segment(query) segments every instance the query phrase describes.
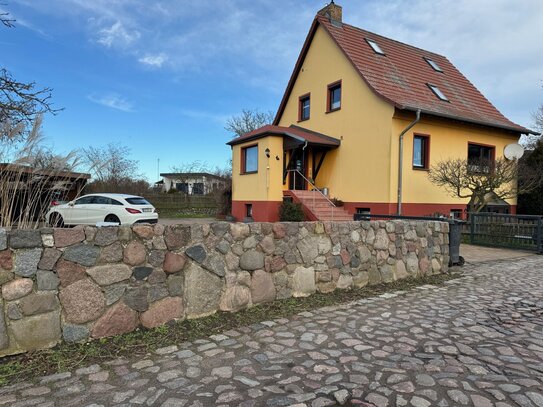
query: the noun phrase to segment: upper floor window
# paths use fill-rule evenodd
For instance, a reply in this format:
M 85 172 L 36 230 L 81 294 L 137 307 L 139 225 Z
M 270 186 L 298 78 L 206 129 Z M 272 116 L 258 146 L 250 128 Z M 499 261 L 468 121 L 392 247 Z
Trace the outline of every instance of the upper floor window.
M 310 94 L 302 95 L 299 99 L 299 121 L 309 120 L 310 116 Z
M 248 147 L 242 148 L 241 153 L 241 174 L 250 173 L 256 173 L 258 170 L 258 145 L 254 145 Z
M 424 58 L 425 60 L 435 71 L 443 73 L 443 71 L 435 61 L 429 58 L 425 57 Z
M 384 51 L 383 51 L 377 43 L 376 41 L 369 39 L 366 38 L 366 41 L 370 46 L 374 52 L 381 55 L 385 55 Z
M 436 86 L 431 84 L 427 84 L 428 86 L 432 91 L 440 100 L 449 102 L 449 100 L 441 90 Z
M 415 135 L 413 145 L 413 162 L 412 164 L 414 169 L 429 169 L 429 137 L 422 135 Z
M 474 173 L 489 173 L 492 167 L 495 157 L 495 146 L 478 145 L 480 144 L 468 143 L 468 162 L 469 170 Z
M 328 96 L 327 111 L 329 112 L 341 109 L 341 81 L 339 81 L 328 85 Z

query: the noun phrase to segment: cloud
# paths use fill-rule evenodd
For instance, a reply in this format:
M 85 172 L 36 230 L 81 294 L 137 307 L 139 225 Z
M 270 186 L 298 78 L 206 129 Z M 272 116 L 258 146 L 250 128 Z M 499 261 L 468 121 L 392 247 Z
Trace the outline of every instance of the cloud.
M 143 57 L 139 58 L 139 62 L 145 65 L 158 68 L 162 67 L 163 64 L 168 60 L 168 56 L 164 55 L 166 54 L 162 54 L 152 55 L 148 54 Z
M 278 98 L 284 88 L 318 7 L 323 3 L 295 0 L 203 0 L 188 2 L 184 0 L 153 1 L 143 0 L 50 0 L 46 2 L 31 0 L 17 0 L 21 3 L 53 18 L 70 20 L 78 30 L 84 29 L 93 41 L 132 58 L 137 65 L 167 69 L 179 80 L 205 80 L 210 77 L 236 83 Z M 509 0 L 411 0 L 407 8 L 405 0 L 374 0 L 354 1 L 340 0 L 345 22 L 391 38 L 445 55 L 505 114 L 521 124 L 528 125 L 532 122 L 529 113 L 541 103 L 541 91 L 543 43 L 543 3 L 539 0 L 524 0 L 513 3 Z
M 88 99 L 93 102 L 107 107 L 125 112 L 134 112 L 133 103 L 129 101 L 120 95 L 116 93 L 107 93 L 99 95 L 97 94 L 92 94 L 88 96 Z
M 109 48 L 114 47 L 118 47 L 125 48 L 131 44 L 140 37 L 140 33 L 135 30 L 127 30 L 124 26 L 120 21 L 117 21 L 110 26 L 102 28 L 97 32 L 97 36 L 96 41 L 101 44 Z
M 210 120 L 218 123 L 224 125 L 231 115 L 222 114 L 218 114 L 214 112 L 212 112 L 201 110 L 181 109 L 180 114 L 188 118 L 198 120 Z

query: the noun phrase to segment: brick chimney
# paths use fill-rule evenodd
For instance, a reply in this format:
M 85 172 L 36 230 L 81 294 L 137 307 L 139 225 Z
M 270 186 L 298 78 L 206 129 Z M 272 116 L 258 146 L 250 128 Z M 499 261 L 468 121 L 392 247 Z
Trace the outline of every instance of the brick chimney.
M 332 0 L 329 4 L 319 11 L 318 12 L 317 14 L 328 18 L 332 23 L 337 23 L 335 24 L 341 25 L 342 21 L 342 7 L 334 3 L 334 1 Z

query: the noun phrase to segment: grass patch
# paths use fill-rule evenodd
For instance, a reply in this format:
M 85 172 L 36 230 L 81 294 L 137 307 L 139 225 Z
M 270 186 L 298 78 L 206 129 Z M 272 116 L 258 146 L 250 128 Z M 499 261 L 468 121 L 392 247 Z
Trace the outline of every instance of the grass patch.
M 52 349 L 32 352 L 3 358 L 0 364 L 0 386 L 21 381 L 30 380 L 43 375 L 72 370 L 95 363 L 101 363 L 117 357 L 139 358 L 159 348 L 205 337 L 232 329 L 257 323 L 263 321 L 292 316 L 297 313 L 322 307 L 336 305 L 389 292 L 411 289 L 425 284 L 442 285 L 445 281 L 457 278 L 453 273 L 400 280 L 396 282 L 346 290 L 339 290 L 326 294 L 317 293 L 307 298 L 291 298 L 260 305 L 234 313 L 221 312 L 207 317 L 173 323 L 150 330 L 140 329 L 130 333 L 110 338 L 104 338 L 83 344 L 62 344 Z

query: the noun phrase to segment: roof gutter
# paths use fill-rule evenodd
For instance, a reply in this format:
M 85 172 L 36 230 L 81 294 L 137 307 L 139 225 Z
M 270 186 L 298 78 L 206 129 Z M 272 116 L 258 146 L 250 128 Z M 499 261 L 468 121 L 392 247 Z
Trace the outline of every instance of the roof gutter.
M 405 134 L 413 127 L 418 123 L 420 119 L 421 109 L 416 110 L 416 116 L 415 120 L 410 123 L 399 135 L 399 158 L 398 181 L 398 196 L 397 211 L 397 215 L 402 215 L 402 203 L 403 181 L 403 139 Z
M 479 125 L 494 128 L 515 132 L 516 133 L 530 135 L 528 134 L 536 135 L 536 136 L 541 134 L 537 132 L 520 126 L 517 128 L 488 122 L 481 120 L 476 120 L 448 114 L 434 112 L 422 109 L 406 106 L 396 106 L 401 110 L 406 110 L 415 112 L 420 109 L 422 114 L 454 120 L 455 120 L 467 123 Z

